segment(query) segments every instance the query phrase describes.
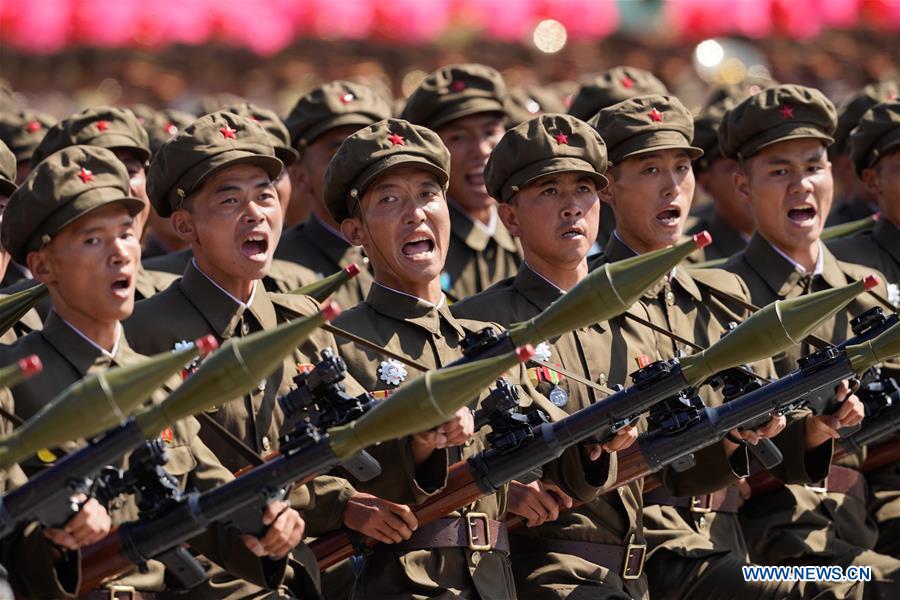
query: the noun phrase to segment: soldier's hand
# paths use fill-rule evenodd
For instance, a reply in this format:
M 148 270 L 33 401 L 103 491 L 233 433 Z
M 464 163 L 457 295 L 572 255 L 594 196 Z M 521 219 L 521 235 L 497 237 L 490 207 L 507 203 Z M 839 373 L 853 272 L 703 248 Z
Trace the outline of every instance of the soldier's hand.
M 563 492 L 558 487 L 540 481 L 524 484 L 513 480 L 509 485 L 508 498 L 508 511 L 525 518 L 527 527 L 534 527 L 558 518 L 560 510 L 571 508 L 573 504 L 572 498 Z
M 750 485 L 746 480 L 746 478 L 741 478 L 734 484 L 737 488 L 739 496 L 738 501 L 738 509 L 752 496 L 752 489 Z
M 840 437 L 839 429 L 855 426 L 862 422 L 865 415 L 864 405 L 858 397 L 851 392 L 848 381 L 844 379 L 836 388 L 835 397 L 841 404 L 838 410 L 833 415 L 819 415 L 807 417 L 806 422 L 806 447 L 809 449 L 817 447 L 830 439 L 836 439 Z
M 369 494 L 356 492 L 347 503 L 343 517 L 343 522 L 347 527 L 383 543 L 398 543 L 411 537 L 418 524 L 416 517 L 408 506 L 388 501 Z
M 752 445 L 756 445 L 760 439 L 775 437 L 785 429 L 787 422 L 786 416 L 782 415 L 773 415 L 766 424 L 754 430 L 737 430 L 731 431 L 735 436 L 745 440 Z
M 461 445 L 471 438 L 474 433 L 474 417 L 472 411 L 464 407 L 456 411 L 454 417 L 435 429 L 415 434 L 411 436 L 412 449 L 415 462 L 419 464 L 430 455 L 433 450 Z
M 262 524 L 268 527 L 265 534 L 261 539 L 248 534 L 243 535 L 244 544 L 254 555 L 260 557 L 282 558 L 301 542 L 305 528 L 305 523 L 299 513 L 286 502 L 278 501 L 268 505 L 262 519 Z
M 615 452 L 623 450 L 632 445 L 636 440 L 638 436 L 637 429 L 632 425 L 628 425 L 619 431 L 614 438 L 602 446 L 603 450 L 610 452 Z
M 76 550 L 81 547 L 98 542 L 107 536 L 111 527 L 111 520 L 107 511 L 96 499 L 92 498 L 85 502 L 86 496 L 78 493 L 73 499 L 79 502 L 84 502 L 80 510 L 61 529 L 51 528 L 45 530 L 45 535 L 56 545 L 72 550 Z

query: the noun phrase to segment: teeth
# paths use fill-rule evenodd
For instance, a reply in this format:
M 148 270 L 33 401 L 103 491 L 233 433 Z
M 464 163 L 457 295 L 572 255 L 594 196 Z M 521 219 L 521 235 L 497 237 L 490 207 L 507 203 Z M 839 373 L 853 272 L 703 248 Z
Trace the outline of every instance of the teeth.
M 256 235 L 258 236 L 252 236 L 248 238 L 247 237 L 247 241 L 256 242 L 261 242 L 265 240 L 265 237 L 261 235 Z

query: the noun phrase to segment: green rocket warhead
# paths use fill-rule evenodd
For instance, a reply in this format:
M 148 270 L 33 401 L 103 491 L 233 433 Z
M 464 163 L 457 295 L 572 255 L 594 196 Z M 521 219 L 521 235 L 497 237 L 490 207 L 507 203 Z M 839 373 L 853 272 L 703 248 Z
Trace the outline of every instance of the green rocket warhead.
M 36 355 L 30 355 L 12 364 L 0 369 L 0 388 L 7 388 L 12 387 L 25 380 L 41 372 L 43 368 L 40 358 Z
M 900 321 L 874 338 L 863 343 L 846 347 L 845 351 L 855 373 L 861 374 L 870 368 L 881 362 L 900 356 Z
M 867 231 L 874 227 L 879 217 L 879 213 L 876 213 L 861 219 L 839 224 L 824 228 L 820 235 L 821 241 L 828 241 L 836 238 L 848 236 L 858 232 Z
M 47 287 L 43 284 L 38 284 L 0 299 L 0 335 L 4 334 L 11 328 L 42 298 L 48 293 Z
M 292 294 L 309 296 L 319 302 L 323 302 L 342 286 L 350 280 L 356 277 L 359 273 L 359 267 L 354 263 L 352 263 L 345 268 L 319 280 L 296 289 L 289 292 Z
M 72 440 L 91 437 L 122 424 L 132 412 L 148 399 L 152 393 L 199 355 L 211 353 L 218 345 L 213 336 L 206 336 L 180 350 L 161 353 L 135 364 L 89 375 L 69 386 L 21 426 L 0 442 L 0 467 L 6 467 L 47 448 Z
M 686 257 L 699 248 L 703 248 L 711 242 L 710 234 L 704 231 L 695 235 L 689 240 L 668 248 L 633 257 L 613 263 L 607 263 L 595 270 L 540 314 L 527 321 L 509 327 L 509 335 L 515 345 L 535 344 L 573 330 L 612 318 L 623 313 L 649 289 Z
M 790 299 L 777 301 L 759 310 L 706 350 L 680 359 L 683 374 L 686 380 L 693 385 L 697 385 L 713 374 L 740 365 L 754 362 L 773 356 L 798 344 L 820 324 L 851 302 L 855 297 L 879 283 L 877 276 L 869 275 L 863 279 L 843 287 L 825 290 Z
M 328 430 L 331 448 L 336 455 L 344 459 L 369 446 L 433 428 L 450 419 L 457 410 L 468 404 L 505 372 L 518 363 L 528 361 L 535 354 L 532 345 L 524 345 L 509 353 L 460 365 L 429 371 L 404 385 L 357 420 Z
M 149 407 L 134 416 L 135 422 L 148 437 L 156 436 L 162 429 L 179 420 L 242 396 L 253 389 L 280 366 L 285 358 L 301 344 L 322 324 L 340 314 L 340 307 L 331 300 L 324 302 L 319 313 L 308 317 L 298 318 L 267 331 L 260 331 L 243 338 L 232 338 L 200 365 L 199 369 L 159 404 Z

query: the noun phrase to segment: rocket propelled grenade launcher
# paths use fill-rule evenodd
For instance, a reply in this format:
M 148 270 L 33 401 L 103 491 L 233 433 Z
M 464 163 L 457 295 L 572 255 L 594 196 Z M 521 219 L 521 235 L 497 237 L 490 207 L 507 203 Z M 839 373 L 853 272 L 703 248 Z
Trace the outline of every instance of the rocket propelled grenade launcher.
M 360 271 L 359 267 L 354 263 L 350 263 L 347 267 L 321 279 L 291 291 L 290 294 L 299 295 L 306 295 L 321 303 L 328 299 L 332 294 L 349 281 L 357 276 Z
M 138 363 L 87 376 L 69 386 L 24 424 L 0 441 L 0 468 L 9 466 L 33 455 L 43 448 L 49 448 L 67 441 L 92 437 L 124 423 L 131 414 L 171 377 L 200 355 L 205 356 L 217 348 L 218 344 L 212 336 L 205 336 L 177 351 L 161 353 Z
M 323 434 L 308 424 L 295 432 L 281 448 L 278 456 L 219 487 L 201 494 L 189 494 L 170 509 L 152 518 L 125 524 L 103 541 L 84 550 L 84 577 L 89 582 L 116 574 L 122 566 L 122 555 L 128 558 L 127 564 L 141 564 L 178 546 L 200 533 L 211 523 L 245 521 L 245 511 L 253 511 L 259 524 L 269 498 L 282 496 L 284 488 L 296 482 L 302 483 L 329 470 L 369 446 L 436 427 L 450 418 L 507 370 L 533 357 L 534 347 L 527 346 L 510 353 L 462 365 L 430 371 L 405 384 L 358 419 L 348 424 L 332 427 Z
M 271 330 L 258 332 L 243 338 L 232 338 L 202 363 L 197 371 L 161 402 L 143 409 L 123 424 L 65 457 L 54 465 L 36 475 L 25 484 L 0 499 L 0 538 L 8 534 L 20 521 L 38 520 L 46 526 L 55 527 L 62 525 L 75 511 L 70 499 L 73 494 L 88 491 L 91 481 L 102 468 L 118 462 L 123 456 L 177 421 L 247 393 L 272 372 L 321 324 L 339 314 L 340 309 L 334 302 L 325 302 L 320 313 L 283 324 Z
M 694 251 L 711 243 L 711 235 L 706 231 L 696 234 L 688 240 L 671 247 L 612 263 L 607 263 L 594 270 L 563 296 L 554 302 L 538 315 L 526 321 L 514 325 L 500 335 L 490 327 L 465 338 L 463 344 L 464 357 L 451 364 L 459 364 L 511 351 L 516 347 L 528 344 L 535 345 L 573 330 L 613 318 L 623 313 L 651 287 Z
M 39 301 L 48 293 L 47 287 L 43 284 L 38 284 L 0 299 L 0 335 L 4 334 L 11 328 Z
M 604 443 L 610 440 L 617 431 L 657 404 L 676 395 L 683 390 L 696 387 L 720 371 L 761 360 L 792 346 L 811 333 L 820 323 L 845 306 L 871 284 L 860 281 L 842 288 L 827 290 L 792 299 L 777 301 L 759 310 L 717 342 L 699 353 L 681 358 L 655 362 L 632 374 L 633 385 L 554 423 L 545 423 L 534 431 L 534 437 L 511 452 L 491 449 L 470 459 L 479 486 L 486 494 L 495 491 L 507 482 L 524 477 L 536 468 L 560 456 L 565 449 L 586 440 Z
M 36 355 L 30 355 L 6 367 L 0 368 L 0 388 L 10 388 L 29 378 L 41 372 L 43 368 L 40 358 Z

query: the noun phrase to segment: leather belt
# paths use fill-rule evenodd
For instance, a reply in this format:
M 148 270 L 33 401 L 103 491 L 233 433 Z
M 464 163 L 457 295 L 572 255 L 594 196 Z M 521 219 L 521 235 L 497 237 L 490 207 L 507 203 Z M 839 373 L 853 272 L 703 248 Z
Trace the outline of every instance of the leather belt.
M 426 549 L 460 547 L 475 551 L 500 551 L 509 554 L 509 541 L 505 523 L 490 518 L 484 513 L 471 512 L 459 518 L 442 518 L 418 528 L 409 539 L 397 544 L 380 544 L 377 549 L 385 551 L 409 551 Z
M 825 494 L 830 492 L 841 493 L 852 496 L 864 502 L 866 501 L 866 489 L 865 480 L 861 472 L 855 469 L 840 466 L 836 465 L 832 465 L 826 479 L 816 484 L 805 484 L 803 487 L 818 493 Z
M 713 512 L 721 512 L 734 514 L 738 512 L 740 496 L 736 486 L 732 485 L 713 493 L 699 496 L 683 497 L 673 497 L 665 489 L 661 487 L 644 494 L 643 498 L 645 504 L 656 504 L 689 509 L 691 512 L 703 514 Z
M 512 535 L 511 540 L 512 553 L 521 552 L 561 553 L 576 556 L 618 574 L 625 580 L 639 579 L 642 574 L 646 555 L 646 544 L 630 543 L 626 545 L 605 544 L 585 541 L 551 539 L 520 535 Z
M 159 593 L 151 592 L 137 591 L 134 587 L 125 585 L 111 585 L 105 588 L 99 588 L 92 590 L 85 595 L 79 597 L 88 600 L 156 600 L 163 597 Z

